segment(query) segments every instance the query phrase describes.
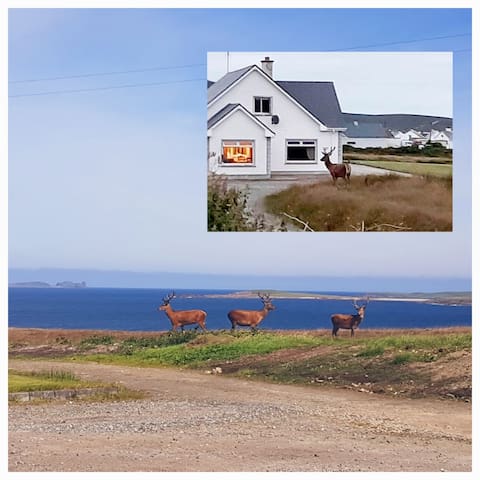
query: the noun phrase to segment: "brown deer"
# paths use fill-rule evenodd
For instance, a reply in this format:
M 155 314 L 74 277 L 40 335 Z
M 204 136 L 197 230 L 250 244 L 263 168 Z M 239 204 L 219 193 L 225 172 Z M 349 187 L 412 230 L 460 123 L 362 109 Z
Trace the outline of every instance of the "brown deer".
M 357 329 L 364 318 L 365 310 L 369 300 L 368 296 L 365 304 L 358 306 L 355 299 L 353 303 L 355 309 L 357 310 L 357 314 L 335 314 L 331 316 L 331 319 L 333 327 L 332 332 L 332 336 L 337 336 L 338 329 L 350 329 L 352 338 L 354 335 L 354 330 Z
M 276 308 L 271 302 L 270 296 L 268 294 L 262 295 L 258 293 L 259 298 L 262 300 L 264 306 L 262 310 L 233 310 L 228 313 L 228 317 L 231 323 L 232 327 L 232 331 L 235 330 L 236 326 L 246 326 L 250 327 L 252 331 L 256 331 L 259 324 L 267 315 L 270 311 Z
M 178 327 L 181 327 L 181 331 L 184 332 L 184 325 L 190 325 L 197 324 L 196 330 L 200 326 L 204 332 L 206 328 L 205 322 L 207 314 L 204 310 L 187 310 L 175 311 L 170 305 L 170 301 L 177 295 L 173 292 L 163 299 L 163 304 L 159 307 L 159 311 L 164 311 L 170 320 L 172 325 L 172 331 L 176 331 Z
M 331 175 L 335 186 L 338 178 L 343 178 L 347 185 L 349 185 L 350 181 L 351 167 L 349 163 L 333 164 L 330 160 L 330 156 L 336 148 L 332 147 L 328 153 L 326 148 L 322 149 L 323 156 L 321 159 L 325 164 Z

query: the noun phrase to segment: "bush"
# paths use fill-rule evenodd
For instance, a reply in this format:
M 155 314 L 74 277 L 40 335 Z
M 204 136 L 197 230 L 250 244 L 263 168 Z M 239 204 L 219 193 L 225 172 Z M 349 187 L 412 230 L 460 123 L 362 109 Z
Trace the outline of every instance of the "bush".
M 225 177 L 219 175 L 211 174 L 208 179 L 208 231 L 247 231 L 251 230 L 249 223 L 249 214 L 247 208 L 247 201 L 248 195 L 234 188 L 229 188 Z

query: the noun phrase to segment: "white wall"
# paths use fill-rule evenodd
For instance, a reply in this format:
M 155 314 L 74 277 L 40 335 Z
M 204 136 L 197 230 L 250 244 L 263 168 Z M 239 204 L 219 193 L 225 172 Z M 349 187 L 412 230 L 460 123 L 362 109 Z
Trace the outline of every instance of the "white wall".
M 272 97 L 272 115 L 279 115 L 279 123 L 275 125 L 271 124 L 271 115 L 255 115 L 258 119 L 265 123 L 276 134 L 271 143 L 272 153 L 271 168 L 272 172 L 286 171 L 297 172 L 305 171 L 326 172 L 326 168 L 320 160 L 322 148 L 337 147 L 331 156 L 331 161 L 336 163 L 341 155 L 338 132 L 331 132 L 322 127 L 280 90 L 266 79 L 258 72 L 254 70 L 245 77 L 236 85 L 219 99 L 213 102 L 208 109 L 208 119 L 228 103 L 240 103 L 248 110 L 253 113 L 253 102 L 255 96 Z M 316 160 L 315 164 L 286 164 L 286 139 L 293 140 L 317 140 Z
M 219 174 L 234 175 L 267 175 L 267 143 L 265 135 L 265 129 L 257 124 L 242 111 L 236 111 L 211 129 L 211 135 L 209 138 L 209 170 Z M 222 140 L 254 140 L 254 164 L 230 165 L 224 165 L 218 164 L 217 157 L 222 156 Z M 216 154 L 210 157 L 214 153 Z

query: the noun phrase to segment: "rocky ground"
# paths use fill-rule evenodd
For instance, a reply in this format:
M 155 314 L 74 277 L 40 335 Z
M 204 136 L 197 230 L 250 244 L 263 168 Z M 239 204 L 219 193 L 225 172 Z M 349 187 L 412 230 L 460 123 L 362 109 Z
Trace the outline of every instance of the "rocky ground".
M 116 381 L 130 388 L 147 392 L 149 397 L 143 400 L 95 403 L 67 402 L 32 405 L 14 404 L 9 408 L 9 470 L 14 471 L 463 471 L 471 470 L 471 404 L 453 401 L 392 399 L 351 391 L 267 384 L 190 371 L 88 364 L 70 364 L 46 361 L 12 360 L 10 367 L 24 370 L 58 368 L 71 370 L 83 378 Z
M 9 367 L 26 371 L 56 369 L 72 371 L 82 378 L 119 383 L 131 389 L 146 392 L 143 400 L 91 403 L 76 401 L 30 404 L 10 404 L 9 409 L 9 471 L 212 471 L 399 471 L 471 471 L 471 404 L 461 400 L 428 398 L 422 399 L 396 398 L 379 394 L 327 387 L 280 385 L 210 374 L 200 371 L 160 368 L 144 368 L 69 362 L 49 359 L 10 358 Z M 60 345 L 63 340 L 59 332 L 43 332 L 53 336 Z M 32 347 L 24 338 L 33 332 L 23 332 L 24 348 Z M 17 331 L 17 349 L 22 339 Z

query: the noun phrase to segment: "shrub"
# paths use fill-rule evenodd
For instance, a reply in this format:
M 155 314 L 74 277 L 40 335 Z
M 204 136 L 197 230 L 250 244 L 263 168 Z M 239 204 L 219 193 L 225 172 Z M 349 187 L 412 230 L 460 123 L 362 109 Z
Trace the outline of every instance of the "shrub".
M 248 193 L 242 192 L 234 188 L 229 188 L 225 177 L 219 175 L 211 174 L 208 178 L 208 231 L 252 231 L 250 214 L 247 208 L 247 203 Z

